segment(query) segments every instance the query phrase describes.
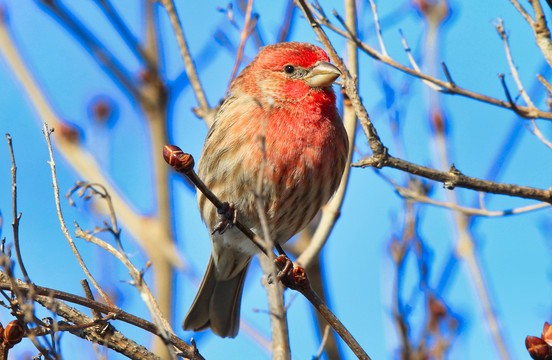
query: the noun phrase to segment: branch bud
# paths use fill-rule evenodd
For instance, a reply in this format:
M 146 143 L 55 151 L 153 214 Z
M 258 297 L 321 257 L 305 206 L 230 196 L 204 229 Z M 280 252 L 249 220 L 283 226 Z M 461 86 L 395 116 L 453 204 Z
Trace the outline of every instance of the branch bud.
M 192 155 L 183 152 L 178 146 L 174 145 L 165 145 L 163 149 L 163 156 L 165 161 L 170 165 L 178 172 L 183 173 L 187 173 L 193 171 L 194 165 L 194 160 Z

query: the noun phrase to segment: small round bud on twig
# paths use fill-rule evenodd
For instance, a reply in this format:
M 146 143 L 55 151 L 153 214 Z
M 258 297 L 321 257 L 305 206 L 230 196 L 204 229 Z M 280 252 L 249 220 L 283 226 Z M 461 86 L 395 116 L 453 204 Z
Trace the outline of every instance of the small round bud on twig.
M 183 152 L 178 146 L 172 145 L 165 145 L 163 149 L 163 156 L 166 162 L 174 168 L 177 172 L 186 173 L 192 171 L 194 167 L 194 160 L 192 155 Z
M 10 348 L 21 341 L 25 333 L 25 329 L 19 320 L 13 320 L 8 324 L 4 330 L 3 335 L 4 341 L 4 345 Z
M 526 347 L 531 357 L 536 360 L 550 360 L 552 357 L 550 354 L 550 347 L 545 341 L 538 337 L 532 336 L 527 336 L 525 342 Z
M 552 325 L 551 325 L 547 322 L 545 322 L 542 333 L 541 338 L 550 346 L 552 346 Z

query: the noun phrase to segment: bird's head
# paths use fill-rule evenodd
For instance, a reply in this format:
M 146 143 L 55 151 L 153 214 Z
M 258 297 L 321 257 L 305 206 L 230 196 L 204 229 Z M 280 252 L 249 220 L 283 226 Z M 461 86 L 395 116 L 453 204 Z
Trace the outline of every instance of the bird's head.
M 288 42 L 265 46 L 249 66 L 245 68 L 236 80 L 235 85 L 250 95 L 268 97 L 277 102 L 283 101 L 288 102 L 302 101 L 307 96 L 313 92 L 323 92 L 335 99 L 331 85 L 341 74 L 338 68 L 330 63 L 327 54 L 320 48 L 309 43 Z

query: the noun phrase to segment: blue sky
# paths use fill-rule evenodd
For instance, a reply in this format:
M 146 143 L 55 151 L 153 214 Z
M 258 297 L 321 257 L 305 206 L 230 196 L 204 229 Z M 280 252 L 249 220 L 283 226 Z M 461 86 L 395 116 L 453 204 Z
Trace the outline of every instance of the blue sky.
M 0 3 L 7 9 L 10 29 L 25 60 L 60 117 L 78 126 L 85 135 L 83 146 L 91 152 L 120 191 L 139 213 L 155 214 L 151 157 L 149 147 L 144 120 L 139 110 L 62 27 L 32 1 L 5 0 Z M 395 271 L 389 255 L 390 238 L 403 232 L 404 205 L 391 186 L 371 169 L 354 168 L 340 218 L 322 254 L 331 307 L 373 359 L 397 359 L 398 337 L 392 318 L 392 287 Z M 524 346 L 525 335 L 539 335 L 544 321 L 550 320 L 550 209 L 508 217 L 474 219 L 470 230 L 476 240 L 478 258 L 510 352 L 515 359 L 529 358 Z M 23 213 L 21 228 L 22 254 L 34 283 L 70 292 L 81 293 L 79 280 L 84 278 L 60 230 L 55 211 L 46 144 L 41 133 L 41 121 L 16 78 L 10 72 L 4 59 L 0 56 L 0 131 L 12 135 L 18 170 L 19 211 Z M 536 81 L 536 73 L 551 78 L 531 31 L 509 1 L 451 1 L 452 12 L 439 37 L 437 58 L 445 61 L 457 85 L 504 100 L 504 93 L 497 74 L 504 73 L 512 95 L 517 94 L 501 41 L 493 25 L 500 16 L 509 34 L 512 54 L 522 80 L 538 106 L 543 110 L 545 89 Z M 526 129 L 527 122 L 509 111 L 462 97 L 441 94 L 437 96 L 448 121 L 448 147 L 451 160 L 464 174 L 485 179 L 500 153 L 508 151 L 497 181 L 548 189 L 552 180 L 551 151 Z M 383 141 L 392 154 L 418 164 L 439 168 L 437 149 L 428 124 L 430 90 L 425 85 L 360 53 L 360 95 Z M 221 339 L 207 332 L 196 335 L 181 330 L 179 326 L 194 296 L 197 279 L 204 271 L 211 247 L 195 203 L 195 193 L 177 176 L 173 176 L 175 227 L 180 255 L 190 263 L 191 271 L 178 273 L 174 330 L 187 341 L 193 335 L 203 356 L 212 359 L 239 353 L 241 358 L 269 358 L 266 352 L 243 329 L 235 340 Z M 224 32 L 235 45 L 239 40 L 239 33 L 216 7 L 226 8 L 227 2 L 215 1 L 187 6 L 179 2 L 177 9 L 211 107 L 223 98 L 236 56 L 213 39 L 216 29 Z M 449 354 L 451 359 L 498 359 L 467 264 L 458 262 L 441 296 L 461 323 Z M 451 211 L 427 205 L 419 205 L 418 234 L 428 250 L 429 287 L 435 289 L 458 237 Z M 400 63 L 409 64 L 397 29 L 402 31 L 423 69 L 429 68 L 423 61 L 426 28 L 407 2 L 379 2 L 378 7 L 388 52 Z M 170 141 L 199 158 L 207 127 L 190 110 L 198 105 L 189 86 L 171 99 L 169 117 Z M 77 244 L 100 281 L 109 289 L 117 289 L 121 308 L 147 319 L 149 315 L 136 292 L 126 282 L 129 274 L 99 249 L 79 240 Z M 140 65 L 92 1 L 77 1 L 66 4 L 126 66 L 137 77 Z M 293 359 L 312 358 L 321 342 L 312 327 L 310 305 L 288 290 L 285 298 L 292 301 L 288 316 Z M 242 307 L 242 320 L 269 339 L 267 308 L 260 268 L 255 262 L 246 282 Z M 1 235 L 11 242 L 11 184 L 9 155 L 6 140 L 0 140 L 0 209 L 3 219 Z M 417 340 L 423 315 L 423 298 L 419 293 L 415 258 L 411 252 L 406 263 L 405 298 L 412 299 L 411 336 Z M 165 78 L 170 82 L 182 73 L 183 66 L 170 25 L 163 13 L 160 29 Z M 285 5 L 257 1 L 254 6 L 265 43 L 275 42 Z M 93 123 L 90 114 L 90 102 L 98 96 L 108 96 L 116 105 L 116 120 L 110 130 Z M 92 215 L 81 200 L 75 209 L 62 199 L 65 218 L 72 232 L 74 218 L 85 229 L 103 223 L 103 216 Z M 140 5 L 116 0 L 114 4 L 137 37 L 143 36 Z M 391 113 L 385 105 L 384 80 L 395 90 L 395 106 L 399 109 L 400 147 L 393 139 L 389 118 Z M 378 49 L 369 3 L 360 5 L 360 30 L 366 43 Z M 59 153 L 55 153 L 62 195 L 79 179 Z M 535 203 L 531 201 L 501 196 L 489 196 L 485 205 L 492 210 L 508 209 Z M 317 43 L 315 36 L 305 20 L 298 17 L 289 40 Z M 63 335 L 62 347 L 64 358 L 82 358 L 83 342 L 72 340 L 70 335 Z M 147 260 L 123 229 L 125 246 L 138 268 L 143 267 Z M 476 192 L 455 189 L 461 205 L 477 206 Z M 355 161 L 368 153 L 366 137 L 358 130 Z M 27 340 L 11 351 L 13 359 L 36 352 Z M 129 336 L 147 344 L 147 335 L 118 323 L 114 324 Z M 341 56 L 347 56 L 343 39 L 327 30 Z M 320 1 L 329 16 L 333 7 L 343 15 L 342 2 Z M 447 202 L 446 190 L 433 183 L 432 198 Z M 381 173 L 403 183 L 405 174 L 385 168 Z M 552 139 L 550 121 L 537 121 L 544 135 Z M 247 42 L 245 57 L 252 60 L 257 51 L 252 41 Z M 2 324 L 11 319 L 7 310 L 0 313 Z M 345 358 L 351 359 L 355 356 L 343 346 Z M 514 128 L 514 140 L 505 140 Z

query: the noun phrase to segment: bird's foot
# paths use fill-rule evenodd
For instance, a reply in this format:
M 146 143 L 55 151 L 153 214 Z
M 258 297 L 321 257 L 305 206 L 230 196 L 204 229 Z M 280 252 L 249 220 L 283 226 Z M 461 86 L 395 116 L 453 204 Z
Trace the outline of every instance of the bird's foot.
M 236 224 L 237 220 L 238 210 L 233 202 L 224 202 L 222 208 L 218 209 L 217 210 L 220 220 L 214 228 L 210 235 L 217 233 L 222 234 L 229 228 Z
M 308 278 L 305 271 L 301 266 L 297 265 L 293 265 L 292 261 L 285 255 L 280 255 L 275 259 L 275 263 L 279 271 L 277 275 L 277 279 L 281 281 L 286 287 L 296 290 L 298 290 L 307 286 L 310 286 L 308 282 Z

